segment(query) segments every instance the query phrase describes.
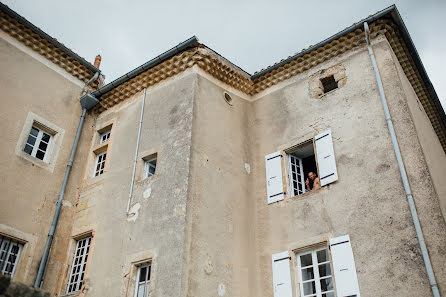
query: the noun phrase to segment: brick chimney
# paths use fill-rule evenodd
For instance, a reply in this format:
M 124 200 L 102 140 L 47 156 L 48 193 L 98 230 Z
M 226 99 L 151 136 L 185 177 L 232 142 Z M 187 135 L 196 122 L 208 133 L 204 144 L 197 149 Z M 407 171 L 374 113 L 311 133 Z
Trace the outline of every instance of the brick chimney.
M 101 56 L 99 55 L 97 55 L 94 62 L 94 66 L 99 69 L 101 62 Z

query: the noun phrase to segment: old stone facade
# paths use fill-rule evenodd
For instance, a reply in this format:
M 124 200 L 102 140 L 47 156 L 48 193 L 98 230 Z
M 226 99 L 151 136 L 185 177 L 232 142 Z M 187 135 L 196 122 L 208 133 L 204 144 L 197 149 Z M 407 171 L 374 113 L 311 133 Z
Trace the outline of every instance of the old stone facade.
M 101 87 L 100 79 L 93 82 L 86 93 L 85 85 L 99 70 L 57 42 L 2 4 L 0 40 L 2 145 L 1 152 L 0 262 L 1 273 L 12 274 L 14 280 L 33 286 L 53 218 L 82 110 L 79 99 L 95 101 L 88 109 L 61 207 L 61 213 L 42 284 L 43 288 L 54 296 L 189 296 L 290 297 L 321 296 L 433 296 L 394 151 L 362 27 L 353 26 L 327 40 L 254 75 L 248 74 L 193 38 L 129 73 L 126 77 Z M 371 29 L 372 43 L 397 138 L 440 294 L 446 297 L 446 146 L 444 112 L 394 6 L 366 19 Z M 307 191 L 304 185 L 310 171 L 319 174 L 321 188 Z

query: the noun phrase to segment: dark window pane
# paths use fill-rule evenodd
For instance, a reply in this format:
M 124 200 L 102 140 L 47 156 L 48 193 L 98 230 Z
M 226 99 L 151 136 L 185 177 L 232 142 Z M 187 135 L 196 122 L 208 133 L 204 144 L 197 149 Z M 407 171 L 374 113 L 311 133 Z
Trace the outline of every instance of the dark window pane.
M 36 140 L 36 137 L 35 137 L 31 135 L 29 135 L 27 140 L 27 144 L 34 145 Z
M 149 172 L 153 175 L 155 172 L 155 168 L 153 167 L 149 167 Z
M 302 269 L 301 271 L 302 277 L 302 281 L 305 281 L 309 280 L 314 279 L 314 275 L 313 268 L 305 268 L 307 269 Z
M 50 135 L 49 135 L 45 133 L 43 133 L 42 140 L 48 143 L 50 139 Z
M 301 267 L 305 267 L 306 266 L 312 265 L 312 256 L 311 254 L 308 254 L 300 256 L 301 263 Z
M 331 275 L 331 270 L 330 263 L 325 263 L 327 264 L 323 264 L 319 265 L 319 271 L 320 277 L 328 276 Z
M 303 287 L 304 295 L 308 295 L 316 293 L 316 292 L 315 282 L 314 281 L 310 281 L 312 282 L 303 283 Z
M 325 250 L 318 251 L 317 254 L 318 263 L 320 263 L 328 261 L 328 253 L 327 249 L 323 249 Z
M 46 151 L 48 144 L 44 142 L 40 142 L 39 147 L 39 149 L 43 150 L 41 151 Z
M 322 292 L 332 290 L 333 288 L 332 278 L 330 277 L 325 279 L 324 279 L 320 281 L 321 288 Z
M 33 147 L 27 144 L 26 143 L 24 150 L 24 152 L 30 155 L 31 155 L 31 154 Z
M 154 166 L 155 168 L 156 166 L 156 164 L 157 160 L 155 159 L 149 162 Z
M 146 267 L 141 267 L 140 270 L 139 282 L 141 282 L 145 281 L 145 280 L 147 269 Z
M 36 137 L 37 137 L 39 130 L 33 127 L 32 128 L 30 132 L 30 134 Z
M 36 158 L 41 159 L 39 160 L 43 160 L 45 155 L 45 153 L 43 152 L 44 151 L 38 150 L 36 154 Z
M 334 297 L 334 292 L 332 292 L 328 293 L 322 294 L 322 297 Z
M 150 280 L 151 268 L 151 266 L 148 266 L 148 275 L 147 280 Z

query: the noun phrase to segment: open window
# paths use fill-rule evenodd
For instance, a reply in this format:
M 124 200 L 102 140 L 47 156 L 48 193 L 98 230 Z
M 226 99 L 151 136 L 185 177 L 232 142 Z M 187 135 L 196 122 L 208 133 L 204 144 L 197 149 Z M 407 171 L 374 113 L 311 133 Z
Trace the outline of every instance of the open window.
M 314 138 L 294 146 L 286 150 L 283 155 L 280 151 L 265 156 L 266 168 L 267 190 L 267 196 L 268 204 L 284 199 L 285 189 L 286 187 L 283 182 L 283 176 L 288 175 L 288 179 L 289 183 L 288 188 L 291 196 L 299 195 L 309 191 L 317 189 L 335 181 L 338 179 L 332 140 L 331 131 L 328 130 L 315 136 Z M 305 184 L 308 178 L 308 186 Z M 288 169 L 283 170 L 283 166 Z M 284 154 L 286 158 L 283 161 Z

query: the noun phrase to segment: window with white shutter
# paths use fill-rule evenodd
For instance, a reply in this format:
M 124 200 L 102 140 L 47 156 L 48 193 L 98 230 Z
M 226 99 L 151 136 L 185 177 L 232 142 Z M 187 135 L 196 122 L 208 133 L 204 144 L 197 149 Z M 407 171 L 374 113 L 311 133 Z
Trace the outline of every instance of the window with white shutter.
M 292 297 L 292 288 L 290 270 L 290 257 L 288 251 L 287 251 L 271 255 L 272 256 L 273 285 L 274 297 Z
M 267 198 L 268 204 L 285 199 L 284 198 L 284 191 L 282 175 L 282 159 L 281 161 L 282 156 L 279 151 L 265 156 L 266 168 L 267 193 Z
M 337 171 L 335 159 L 332 138 L 331 132 L 332 131 L 328 130 L 315 136 L 314 139 L 316 149 L 316 153 L 318 165 L 320 182 L 321 186 L 323 186 L 338 180 L 338 176 Z
M 337 297 L 360 297 L 359 287 L 357 277 L 355 265 L 350 239 L 348 235 L 344 235 L 339 237 L 330 239 L 330 247 L 333 265 L 333 272 L 335 279 L 336 287 L 336 291 Z

